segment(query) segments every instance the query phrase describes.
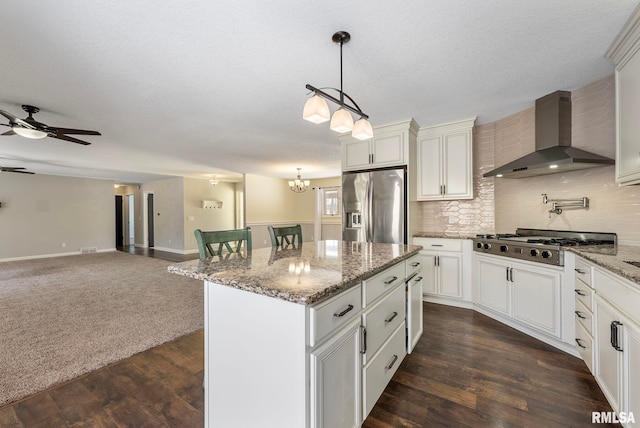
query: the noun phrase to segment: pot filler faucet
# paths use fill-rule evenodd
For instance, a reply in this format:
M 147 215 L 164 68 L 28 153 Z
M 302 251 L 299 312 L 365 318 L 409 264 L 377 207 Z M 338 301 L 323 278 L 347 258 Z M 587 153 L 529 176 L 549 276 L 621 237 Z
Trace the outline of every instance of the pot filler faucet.
M 549 199 L 546 193 L 543 193 L 543 203 L 546 204 L 550 202 L 552 203 L 552 208 L 548 212 L 548 216 L 550 219 L 552 213 L 559 215 L 563 212 L 562 208 L 588 208 L 589 204 L 589 199 L 586 197 L 581 198 L 565 199 Z

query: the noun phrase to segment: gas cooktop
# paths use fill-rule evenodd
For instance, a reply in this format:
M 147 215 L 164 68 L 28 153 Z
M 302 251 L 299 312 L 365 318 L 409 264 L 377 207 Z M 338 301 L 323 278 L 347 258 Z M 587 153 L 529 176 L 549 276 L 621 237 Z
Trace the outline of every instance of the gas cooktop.
M 591 232 L 582 232 L 518 228 L 515 234 L 490 234 L 476 235 L 474 242 L 474 251 L 532 261 L 560 266 L 564 266 L 564 254 L 561 247 L 586 246 L 614 246 L 617 242 L 617 235 L 613 233 Z

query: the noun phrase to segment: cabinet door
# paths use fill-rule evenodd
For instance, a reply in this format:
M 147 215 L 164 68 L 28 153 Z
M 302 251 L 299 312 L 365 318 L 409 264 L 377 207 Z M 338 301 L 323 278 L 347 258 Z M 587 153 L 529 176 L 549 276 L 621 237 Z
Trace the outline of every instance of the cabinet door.
M 640 367 L 638 363 L 640 360 L 640 327 L 626 320 L 625 325 L 626 341 L 624 350 L 625 358 L 626 374 L 625 379 L 627 380 L 626 391 L 626 404 L 625 408 L 627 413 L 633 412 L 636 415 L 640 415 Z
M 423 283 L 422 287 L 425 294 L 437 294 L 437 280 L 436 253 L 420 253 L 421 262 L 422 270 Z
M 423 333 L 423 303 L 422 299 L 423 291 L 423 278 L 421 273 L 418 273 L 407 285 L 407 353 L 410 354 Z
M 418 175 L 417 192 L 417 200 L 443 200 L 442 189 L 441 146 L 441 136 L 437 136 L 427 137 L 420 139 L 417 146 L 418 166 L 417 177 Z
M 317 428 L 324 427 L 328 428 L 341 427 L 359 427 L 361 422 L 361 400 L 360 333 L 360 323 L 359 318 L 333 337 L 326 343 L 310 354 L 310 370 L 311 384 L 310 393 L 311 415 L 311 426 Z
M 561 307 L 560 303 L 561 295 L 561 274 L 557 272 L 551 272 L 545 269 L 539 269 L 532 267 L 514 264 L 513 270 L 511 275 L 513 296 L 512 313 L 513 318 L 541 331 L 559 338 L 561 337 Z
M 390 135 L 374 137 L 372 143 L 373 147 L 372 151 L 373 157 L 373 166 L 377 167 L 402 165 L 406 164 L 406 160 L 404 158 L 404 141 L 403 134 L 396 134 Z
M 471 130 L 462 130 L 443 135 L 443 150 L 442 154 L 443 170 L 444 199 L 470 199 L 473 197 L 472 178 L 472 163 Z
M 640 114 L 640 78 L 640 53 L 636 53 L 616 74 L 617 84 L 617 112 L 618 125 L 616 167 L 616 180 L 621 184 L 636 184 L 640 182 L 640 138 L 640 123 L 637 119 Z
M 492 261 L 478 257 L 476 260 L 476 302 L 481 305 L 489 309 L 508 315 L 510 314 L 510 288 L 508 278 L 508 265 Z
M 462 255 L 451 255 L 439 253 L 438 258 L 439 280 L 438 284 L 439 288 L 438 293 L 443 296 L 461 298 L 462 296 Z
M 343 170 L 365 169 L 370 166 L 370 140 L 359 140 L 355 141 L 343 142 Z
M 612 332 L 611 325 L 613 321 L 620 321 L 620 318 L 616 310 L 598 296 L 596 296 L 597 341 L 596 378 L 602 390 L 612 407 L 614 411 L 618 412 L 622 410 L 620 407 L 620 401 L 622 390 L 621 378 L 622 364 L 622 353 L 614 348 L 611 343 Z

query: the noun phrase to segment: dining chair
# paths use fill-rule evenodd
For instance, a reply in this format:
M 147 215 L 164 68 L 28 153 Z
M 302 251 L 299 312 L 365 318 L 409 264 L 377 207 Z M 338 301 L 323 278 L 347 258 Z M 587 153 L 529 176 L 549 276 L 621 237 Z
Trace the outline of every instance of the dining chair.
M 293 245 L 298 247 L 302 245 L 302 237 L 301 228 L 300 224 L 294 226 L 278 227 L 268 226 L 268 230 L 271 240 L 272 247 L 282 247 L 286 245 Z
M 203 231 L 197 228 L 194 232 L 198 244 L 200 259 L 202 260 L 210 256 L 221 256 L 224 248 L 230 253 L 241 253 L 244 240 L 245 244 L 245 252 L 251 252 L 252 248 L 252 239 L 250 226 L 248 228 L 220 231 Z M 212 245 L 218 244 L 216 250 Z

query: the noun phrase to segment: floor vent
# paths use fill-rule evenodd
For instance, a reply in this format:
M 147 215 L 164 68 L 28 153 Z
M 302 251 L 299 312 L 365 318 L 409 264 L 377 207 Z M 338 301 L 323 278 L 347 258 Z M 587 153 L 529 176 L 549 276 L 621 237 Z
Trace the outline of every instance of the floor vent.
M 97 251 L 97 247 L 81 247 L 80 250 L 81 254 L 85 254 L 96 253 Z

